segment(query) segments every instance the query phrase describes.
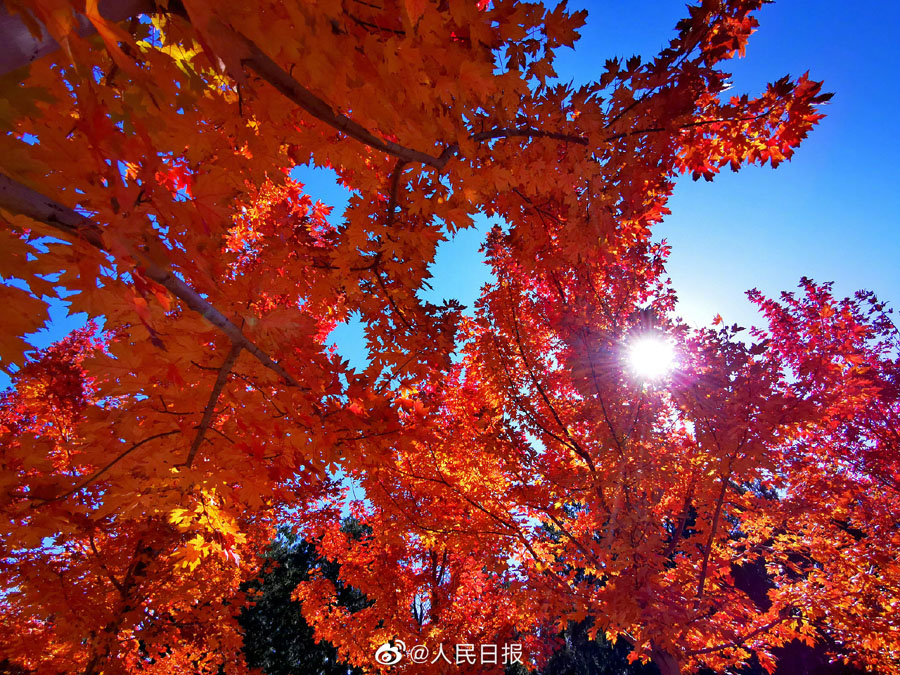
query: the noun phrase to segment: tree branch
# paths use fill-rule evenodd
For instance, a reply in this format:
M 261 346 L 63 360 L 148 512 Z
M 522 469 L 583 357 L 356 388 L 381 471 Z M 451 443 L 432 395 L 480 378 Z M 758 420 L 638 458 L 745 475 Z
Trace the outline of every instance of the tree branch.
M 413 331 L 413 326 L 404 313 L 396 303 L 394 299 L 381 276 L 381 271 L 379 268 L 378 263 L 373 267 L 372 272 L 378 284 L 384 293 L 389 304 L 392 309 L 397 315 L 408 330 Z M 379 260 L 381 254 L 379 253 Z
M 687 522 L 690 514 L 690 510 L 693 498 L 694 486 L 692 481 L 684 501 L 684 505 L 671 541 L 662 556 L 664 561 L 668 561 L 675 552 L 680 541 L 684 533 Z
M 398 197 L 400 177 L 407 163 L 405 160 L 398 159 L 391 175 L 388 206 L 386 220 L 388 228 L 392 225 L 395 217 L 395 212 L 398 202 Z
M 32 35 L 28 27 L 21 17 L 9 13 L 4 5 L 0 5 L 0 37 L 2 44 L 0 51 L 0 76 L 27 65 L 59 49 L 59 44 L 45 31 L 39 38 Z M 140 14 L 154 11 L 156 7 L 151 0 L 99 0 L 98 7 L 100 15 L 105 19 L 112 22 L 118 22 Z M 95 28 L 88 18 L 81 14 L 75 14 L 76 25 L 75 32 L 84 38 L 95 32 Z
M 739 636 L 730 642 L 687 652 L 687 656 L 693 656 L 712 653 L 726 649 L 740 647 L 756 636 L 773 628 L 790 617 L 785 610 L 781 615 L 772 621 L 749 632 L 743 636 Z
M 186 467 L 190 468 L 213 418 L 215 411 L 215 407 L 227 381 L 229 375 L 242 349 L 241 344 L 233 344 L 225 360 L 219 370 L 199 427 L 185 463 Z
M 755 121 L 771 114 L 773 110 L 769 109 L 755 115 L 739 118 L 719 118 L 703 120 L 697 120 L 677 127 L 674 129 L 680 131 L 696 127 L 719 123 Z M 611 142 L 619 139 L 636 135 L 641 135 L 669 131 L 670 129 L 663 127 L 652 127 L 654 128 L 638 129 L 632 130 L 604 138 L 604 142 Z
M 731 462 L 729 462 L 728 470 L 726 475 L 722 477 L 722 487 L 717 502 L 704 555 L 700 574 L 698 582 L 697 597 L 699 599 L 703 598 L 704 589 L 708 571 L 708 565 L 715 539 L 716 533 L 721 515 L 723 505 L 729 482 L 731 471 Z
M 301 389 L 305 389 L 281 366 L 243 334 L 240 328 L 227 318 L 215 307 L 177 277 L 171 271 L 160 268 L 156 265 L 150 264 L 143 270 L 147 277 L 163 286 L 184 302 L 189 308 L 198 313 L 215 326 L 219 328 L 231 339 L 232 343 L 246 350 L 251 354 L 263 365 L 277 374 L 290 385 Z
M 123 599 L 127 599 L 127 592 L 125 588 L 111 572 L 104 562 L 104 558 L 100 554 L 95 543 L 93 532 L 89 530 L 88 534 L 90 547 L 95 556 L 100 567 L 105 573 L 110 581 L 120 594 Z
M 62 501 L 86 487 L 97 480 L 117 463 L 142 446 L 150 441 L 176 434 L 181 433 L 179 429 L 170 431 L 158 433 L 148 437 L 134 444 L 103 467 L 92 474 L 86 479 L 68 491 L 56 497 L 46 500 L 41 500 L 44 504 L 58 501 Z
M 327 103 L 304 87 L 269 57 L 251 40 L 233 30 L 233 38 L 243 44 L 249 52 L 240 62 L 268 82 L 286 97 L 314 117 L 343 133 L 373 148 L 391 155 L 405 162 L 416 162 L 442 170 L 450 157 L 436 157 L 375 136 L 361 125 L 345 115 L 336 111 Z
M 77 240 L 85 242 L 101 251 L 109 252 L 103 241 L 102 229 L 87 217 L 19 183 L 0 173 L 0 208 L 27 216 L 36 221 L 41 222 Z M 303 389 L 298 382 L 267 354 L 245 336 L 239 328 L 214 306 L 172 272 L 148 261 L 146 266 L 140 270 L 148 278 L 163 286 L 190 308 L 226 334 L 233 344 L 245 349 L 267 368 L 277 374 L 286 382 L 292 386 Z
M 681 672 L 680 664 L 675 656 L 669 652 L 652 643 L 651 657 L 653 662 L 659 669 L 661 675 L 679 675 Z
M 237 31 L 221 24 L 236 42 L 244 46 L 246 53 L 240 64 L 251 70 L 312 116 L 345 134 L 371 147 L 396 157 L 401 163 L 416 162 L 441 170 L 460 148 L 455 144 L 448 146 L 437 157 L 376 136 L 360 124 L 336 110 L 301 84 L 275 62 L 254 42 Z M 10 14 L 0 7 L 0 34 L 5 40 L 4 48 L 0 51 L 0 75 L 28 64 L 59 49 L 58 43 L 49 36 L 34 38 L 21 18 Z M 473 134 L 469 137 L 478 142 L 499 138 L 522 137 L 544 137 L 588 146 L 588 138 L 527 127 L 508 127 Z M 160 11 L 155 3 L 149 0 L 100 0 L 100 15 L 113 23 L 139 15 Z M 95 28 L 87 18 L 79 14 L 77 32 L 84 37 L 95 33 Z M 178 14 L 189 21 L 189 16 L 182 10 Z
M 568 427 L 562 420 L 531 365 L 527 357 L 518 326 L 515 304 L 511 304 L 511 319 L 519 355 L 523 362 L 532 382 L 563 434 L 568 440 L 573 451 L 585 462 L 592 474 L 596 475 L 596 468 L 593 460 L 590 455 L 578 442 L 570 432 Z
M 42 222 L 78 240 L 82 240 L 101 251 L 107 251 L 103 242 L 101 228 L 81 214 L 35 191 L 3 174 L 0 174 L 0 207 L 10 212 L 25 215 L 37 221 Z
M 533 137 L 547 138 L 584 145 L 588 145 L 588 138 L 557 132 L 546 131 L 530 127 L 508 128 L 499 128 L 474 134 L 469 137 L 478 142 L 483 142 L 487 140 L 516 137 L 535 138 Z

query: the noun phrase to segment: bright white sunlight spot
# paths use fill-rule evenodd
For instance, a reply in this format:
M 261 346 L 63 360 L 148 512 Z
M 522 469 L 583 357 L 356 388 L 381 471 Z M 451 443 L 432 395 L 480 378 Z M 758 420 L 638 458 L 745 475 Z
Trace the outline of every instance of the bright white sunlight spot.
M 628 361 L 634 374 L 643 380 L 652 380 L 662 378 L 671 371 L 675 365 L 675 355 L 673 346 L 670 341 L 659 335 L 643 335 L 634 340 L 630 345 L 628 351 Z

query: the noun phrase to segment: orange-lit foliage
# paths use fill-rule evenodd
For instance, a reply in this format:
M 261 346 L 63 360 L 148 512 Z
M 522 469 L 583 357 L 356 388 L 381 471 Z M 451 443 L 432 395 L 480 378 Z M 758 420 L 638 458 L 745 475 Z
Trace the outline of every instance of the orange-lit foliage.
M 256 573 L 258 555 L 279 522 L 292 521 L 341 564 L 345 582 L 363 590 L 371 605 L 350 617 L 334 604 L 332 583 L 315 577 L 297 589 L 310 623 L 352 662 L 375 670 L 374 649 L 391 638 L 412 644 L 521 642 L 527 659 L 540 661 L 559 622 L 593 616 L 595 629 L 633 644 L 635 657 L 654 659 L 664 672 L 737 663 L 791 639 L 828 639 L 836 652 L 889 671 L 896 662 L 896 373 L 893 329 L 866 298 L 840 303 L 815 284 L 778 304 L 757 297 L 772 327 L 748 346 L 726 330 L 691 332 L 671 318 L 672 297 L 662 280 L 665 251 L 649 239 L 679 173 L 710 178 L 723 166 L 782 162 L 820 118 L 821 86 L 805 77 L 778 80 L 758 97 L 726 96 L 725 61 L 745 50 L 759 0 L 706 1 L 690 10 L 669 45 L 654 60 L 609 60 L 591 85 L 575 89 L 553 82 L 553 50 L 574 44 L 583 15 L 510 0 L 242 2 L 124 0 L 120 3 L 8 0 L 5 31 L 51 35 L 62 48 L 5 54 L 0 107 L 0 261 L 6 312 L 0 362 L 15 379 L 2 407 L 2 657 L 38 672 L 243 672 L 237 623 L 241 582 Z M 470 317 L 453 301 L 437 307 L 419 299 L 437 246 L 481 212 L 503 219 L 485 245 L 496 276 Z M 667 331 L 677 343 L 682 365 L 666 385 L 635 382 L 619 358 L 624 341 L 641 330 Z M 23 336 L 43 325 L 46 301 L 64 290 L 73 310 L 102 322 L 25 361 Z M 332 167 L 353 195 L 337 226 L 288 174 L 293 165 Z M 365 323 L 371 364 L 356 372 L 325 344 L 332 328 L 353 314 Z M 354 511 L 371 533 L 359 540 L 341 533 L 337 470 L 366 490 Z M 754 600 L 731 579 L 734 566 L 764 560 L 773 589 Z

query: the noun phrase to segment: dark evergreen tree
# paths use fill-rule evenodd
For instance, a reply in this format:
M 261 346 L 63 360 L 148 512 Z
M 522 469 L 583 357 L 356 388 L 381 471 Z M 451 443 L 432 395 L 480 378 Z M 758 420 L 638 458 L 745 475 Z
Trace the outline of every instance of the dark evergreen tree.
M 615 646 L 599 634 L 595 640 L 589 639 L 588 632 L 592 622 L 589 619 L 578 623 L 571 622 L 561 636 L 562 644 L 554 653 L 544 668 L 539 671 L 538 675 L 658 675 L 658 670 L 653 664 L 629 663 L 627 657 L 631 650 L 627 644 L 620 640 Z
M 301 604 L 292 600 L 290 596 L 299 583 L 308 579 L 313 570 L 318 569 L 337 586 L 341 603 L 353 611 L 366 607 L 366 598 L 356 590 L 345 586 L 339 581 L 339 565 L 319 557 L 314 543 L 300 538 L 286 530 L 280 532 L 267 553 L 267 563 L 260 578 L 246 586 L 252 605 L 247 606 L 240 615 L 239 622 L 244 632 L 244 651 L 250 668 L 258 668 L 268 675 L 346 675 L 359 672 L 340 661 L 335 647 L 326 641 L 316 642 L 312 629 L 304 619 Z M 349 520 L 344 528 L 355 536 L 362 536 L 363 530 L 359 524 Z

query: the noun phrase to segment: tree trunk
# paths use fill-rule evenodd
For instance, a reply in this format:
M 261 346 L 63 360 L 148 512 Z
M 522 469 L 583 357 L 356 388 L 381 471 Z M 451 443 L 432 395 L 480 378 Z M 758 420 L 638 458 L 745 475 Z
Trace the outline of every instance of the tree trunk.
M 658 667 L 661 675 L 681 675 L 681 670 L 678 660 L 670 653 L 663 650 L 654 644 L 651 655 L 653 663 Z

